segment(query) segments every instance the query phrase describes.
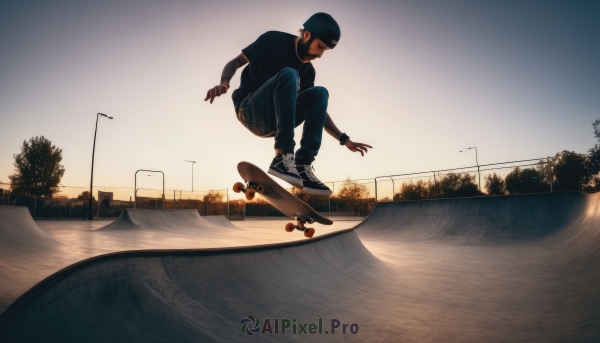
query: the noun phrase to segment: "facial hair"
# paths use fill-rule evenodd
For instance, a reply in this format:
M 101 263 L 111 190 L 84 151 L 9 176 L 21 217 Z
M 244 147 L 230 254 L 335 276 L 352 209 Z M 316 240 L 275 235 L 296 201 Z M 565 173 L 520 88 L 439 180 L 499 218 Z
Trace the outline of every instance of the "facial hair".
M 317 55 L 311 55 L 309 54 L 309 50 L 310 46 L 314 39 L 313 35 L 308 41 L 304 41 L 304 39 L 300 38 L 297 45 L 297 53 L 301 60 L 305 60 L 303 61 L 309 60 L 309 61 L 314 59 L 318 57 Z

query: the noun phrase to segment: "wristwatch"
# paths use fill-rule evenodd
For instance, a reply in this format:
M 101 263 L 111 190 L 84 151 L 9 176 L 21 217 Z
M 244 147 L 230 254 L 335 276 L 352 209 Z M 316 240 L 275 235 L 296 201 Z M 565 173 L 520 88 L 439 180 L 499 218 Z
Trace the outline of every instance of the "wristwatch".
M 346 141 L 346 140 L 350 138 L 346 133 L 342 133 L 339 139 L 340 143 L 340 145 L 344 145 Z

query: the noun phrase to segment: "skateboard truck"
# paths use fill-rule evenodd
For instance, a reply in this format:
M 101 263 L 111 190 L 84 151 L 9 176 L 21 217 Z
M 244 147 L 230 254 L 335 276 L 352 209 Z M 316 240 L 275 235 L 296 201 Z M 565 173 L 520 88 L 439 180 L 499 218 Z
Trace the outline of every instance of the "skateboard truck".
M 305 237 L 312 238 L 315 232 L 315 228 L 306 228 L 304 224 L 311 224 L 315 221 L 309 216 L 297 213 L 293 213 L 294 217 L 296 221 L 296 224 L 290 222 L 286 225 L 285 229 L 287 232 L 291 232 L 295 230 L 299 230 L 304 232 Z
M 264 186 L 250 181 L 246 181 L 246 185 L 240 182 L 236 182 L 233 187 L 233 191 L 237 193 L 243 192 L 244 193 L 247 200 L 252 201 L 256 193 L 257 192 L 261 194 L 264 192 L 265 188 Z

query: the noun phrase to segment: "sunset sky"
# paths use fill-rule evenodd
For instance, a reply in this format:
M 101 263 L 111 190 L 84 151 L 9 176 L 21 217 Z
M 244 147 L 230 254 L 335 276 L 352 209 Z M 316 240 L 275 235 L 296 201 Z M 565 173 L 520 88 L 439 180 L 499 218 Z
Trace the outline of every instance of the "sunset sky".
M 328 12 L 338 21 L 342 33 L 339 45 L 312 63 L 317 71 L 316 84 L 327 88 L 330 94 L 329 112 L 340 129 L 356 141 L 375 146 L 364 158 L 347 150 L 326 133 L 314 167 L 320 180 L 329 181 L 452 168 L 475 165 L 474 152 L 460 153 L 466 147 L 477 146 L 481 164 L 550 156 L 564 149 L 584 153 L 595 144 L 591 122 L 600 116 L 600 1 L 346 1 L 131 1 L 5 1 L 0 2 L 0 181 L 7 183 L 13 170 L 13 154 L 18 153 L 23 141 L 41 134 L 63 150 L 64 186 L 89 187 L 91 156 L 96 112 L 106 113 L 116 119 L 99 121 L 95 166 L 95 185 L 132 188 L 136 169 L 164 170 L 167 189 L 187 190 L 191 189 L 191 166 L 183 160 L 194 160 L 194 190 L 225 189 L 240 179 L 235 166 L 244 159 L 266 169 L 274 155 L 273 140 L 255 137 L 236 120 L 230 94 L 239 85 L 240 69 L 233 79 L 231 91 L 210 105 L 204 99 L 207 90 L 219 82 L 223 66 L 265 31 L 276 30 L 295 34 L 305 20 L 315 12 Z M 160 188 L 160 177 L 143 175 L 137 187 Z M 391 196 L 391 184 L 380 192 L 379 196 Z

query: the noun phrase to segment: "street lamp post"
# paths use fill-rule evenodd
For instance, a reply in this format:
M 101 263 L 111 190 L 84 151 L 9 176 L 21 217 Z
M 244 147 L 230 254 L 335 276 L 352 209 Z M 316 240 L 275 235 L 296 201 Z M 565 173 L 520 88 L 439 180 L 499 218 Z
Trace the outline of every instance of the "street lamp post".
M 98 120 L 100 116 L 106 117 L 109 119 L 113 119 L 113 117 L 108 116 L 105 114 L 101 113 L 97 113 L 97 117 L 95 129 L 92 158 L 91 175 L 89 201 L 89 220 L 93 220 L 93 202 L 92 198 L 93 178 L 94 162 L 95 148 L 96 138 L 97 132 Z
M 394 180 L 391 176 L 390 178 L 392 182 L 393 187 L 392 196 L 392 201 L 394 201 L 394 195 L 395 189 Z
M 475 147 L 469 147 L 464 150 L 475 149 L 476 155 L 476 162 L 478 170 L 478 177 L 479 181 L 478 184 L 479 192 L 481 192 L 481 185 L 480 172 L 480 168 L 478 163 L 478 159 L 477 148 Z M 464 151 L 459 151 L 462 152 Z
M 152 172 L 157 173 L 162 173 L 163 179 L 162 177 L 163 185 L 162 195 L 163 211 L 164 209 L 165 197 L 165 193 L 164 189 L 165 185 L 165 179 L 164 172 L 160 171 L 148 170 L 140 169 L 136 171 L 134 178 L 134 196 L 135 200 L 134 204 L 134 208 L 137 208 L 137 173 L 140 171 Z
M 192 193 L 193 191 L 193 165 L 197 162 L 193 161 L 185 160 L 186 162 L 190 162 L 192 167 Z

